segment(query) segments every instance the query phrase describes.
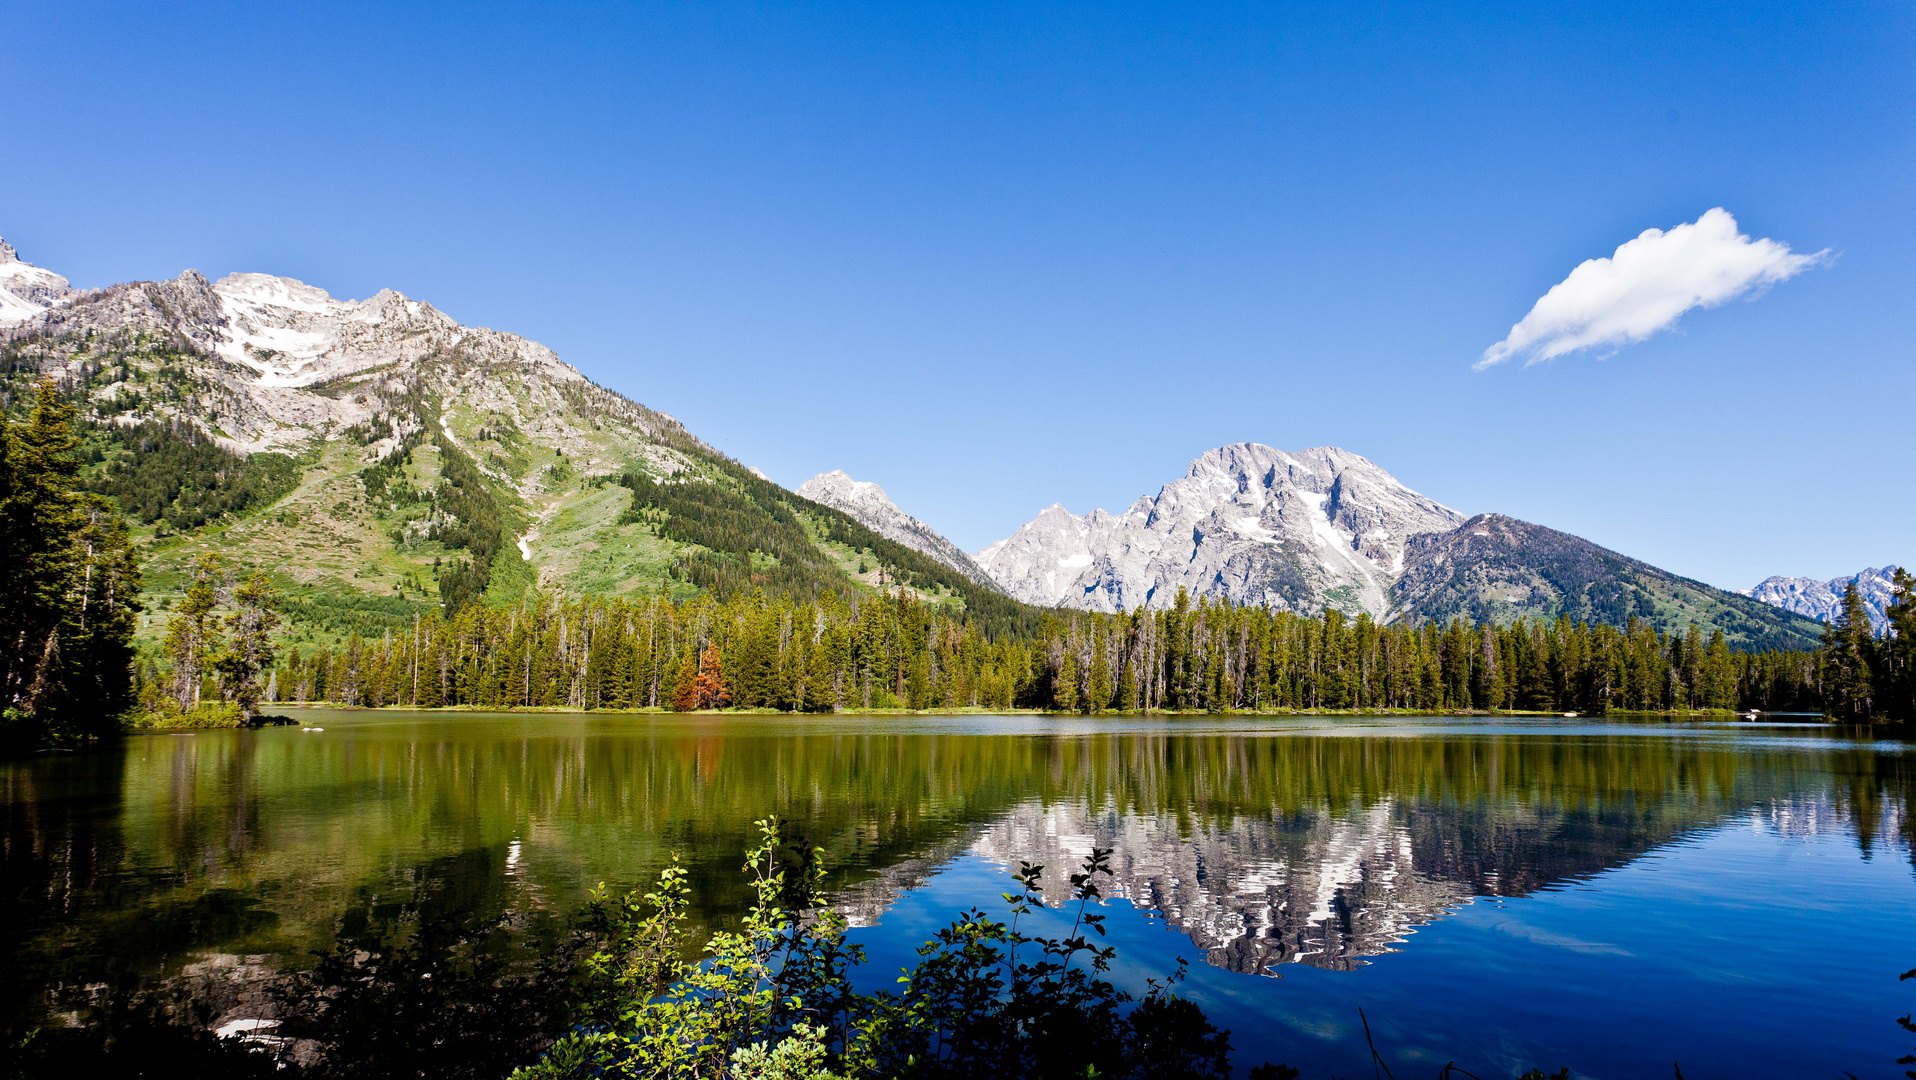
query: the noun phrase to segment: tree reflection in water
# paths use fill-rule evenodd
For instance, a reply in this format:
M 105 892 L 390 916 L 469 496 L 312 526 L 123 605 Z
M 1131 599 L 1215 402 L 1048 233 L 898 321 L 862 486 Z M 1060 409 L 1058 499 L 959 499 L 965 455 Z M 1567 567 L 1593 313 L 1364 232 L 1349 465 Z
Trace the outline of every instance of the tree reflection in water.
M 12 1031 L 61 1012 L 83 1021 L 104 987 L 134 979 L 201 982 L 222 1014 L 242 1007 L 251 985 L 329 944 L 350 912 L 424 888 L 451 910 L 539 917 L 571 910 L 594 883 L 639 884 L 679 851 L 690 869 L 695 917 L 707 929 L 734 926 L 748 899 L 735 871 L 755 819 L 777 814 L 827 851 L 835 897 L 855 924 L 875 922 L 899 895 L 960 852 L 1047 866 L 1047 894 L 1065 896 L 1061 874 L 1094 846 L 1114 848 L 1115 893 L 1185 932 L 1215 966 L 1257 974 L 1291 962 L 1344 971 L 1403 944 L 1411 931 L 1478 897 L 1518 897 L 1581 880 L 1724 822 L 1752 819 L 1783 836 L 1851 835 L 1866 853 L 1909 857 L 1910 755 L 1877 744 L 1806 733 L 1632 725 L 1445 722 L 1326 726 L 1294 722 L 809 721 L 786 718 L 498 717 L 359 713 L 325 716 L 323 736 L 285 730 L 143 737 L 101 752 L 0 766 L 5 792 L 1 941 L 11 974 L 0 996 Z

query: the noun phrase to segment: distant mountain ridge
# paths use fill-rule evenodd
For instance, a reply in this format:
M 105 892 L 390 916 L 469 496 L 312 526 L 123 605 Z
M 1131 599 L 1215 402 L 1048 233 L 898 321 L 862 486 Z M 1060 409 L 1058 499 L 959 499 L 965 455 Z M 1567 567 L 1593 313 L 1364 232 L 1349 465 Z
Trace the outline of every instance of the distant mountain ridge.
M 1748 650 L 1814 647 L 1816 627 L 1798 616 L 1734 593 L 1681 577 L 1569 534 L 1499 514 L 1476 515 L 1452 531 L 1414 536 L 1408 548 L 1405 571 L 1393 585 L 1394 616 L 1414 621 L 1463 619 L 1501 623 L 1524 617 L 1567 618 L 1580 623 L 1624 625 L 1633 617 L 1667 631 L 1695 625 L 1706 634 L 1720 628 L 1733 646 Z
M 1565 533 L 1500 515 L 1466 516 L 1405 486 L 1368 459 L 1333 446 L 1290 452 L 1243 442 L 1201 454 L 1181 477 L 1117 515 L 1099 509 L 1080 517 L 1054 503 L 1007 538 L 980 550 L 976 559 L 1010 595 L 1031 604 L 1111 612 L 1169 605 L 1180 591 L 1313 614 L 1328 607 L 1385 621 L 1555 619 L 1624 624 L 1634 617 L 1667 631 L 1722 629 L 1730 643 L 1746 648 L 1808 648 L 1817 642 L 1816 625 L 1798 615 L 1667 572 Z
M 1879 568 L 1866 568 L 1858 573 L 1825 581 L 1802 577 L 1772 576 L 1751 589 L 1747 595 L 1759 601 L 1826 623 L 1832 621 L 1840 612 L 1848 584 L 1855 583 L 1869 615 L 1873 630 L 1880 635 L 1889 625 L 1887 610 L 1894 599 L 1893 574 L 1898 568 L 1892 564 Z
M 929 526 L 898 508 L 877 483 L 854 480 L 841 469 L 818 474 L 800 485 L 796 493 L 813 501 L 843 511 L 881 535 L 927 555 L 984 586 L 998 591 L 999 586 L 968 554 Z

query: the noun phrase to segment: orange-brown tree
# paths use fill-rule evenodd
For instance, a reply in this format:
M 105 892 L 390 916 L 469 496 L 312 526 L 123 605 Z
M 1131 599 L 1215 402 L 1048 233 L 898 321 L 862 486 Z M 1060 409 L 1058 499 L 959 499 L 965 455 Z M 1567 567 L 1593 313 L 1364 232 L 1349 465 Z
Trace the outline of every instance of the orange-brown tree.
M 712 709 L 723 708 L 730 703 L 731 697 L 729 689 L 723 678 L 720 655 L 715 645 L 708 643 L 700 660 L 694 687 L 695 709 Z

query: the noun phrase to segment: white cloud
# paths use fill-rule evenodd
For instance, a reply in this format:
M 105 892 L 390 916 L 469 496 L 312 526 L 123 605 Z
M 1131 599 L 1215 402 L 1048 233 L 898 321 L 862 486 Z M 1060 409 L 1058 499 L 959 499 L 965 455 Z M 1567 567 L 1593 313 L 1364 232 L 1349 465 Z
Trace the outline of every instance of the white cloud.
M 1620 346 L 1640 341 L 1670 326 L 1691 308 L 1712 307 L 1787 279 L 1828 259 L 1828 250 L 1808 255 L 1793 254 L 1786 243 L 1741 235 L 1731 213 L 1715 207 L 1696 220 L 1665 231 L 1652 228 L 1618 247 L 1612 257 L 1586 260 L 1541 298 L 1505 339 L 1488 348 L 1474 367 L 1478 371 L 1518 356 L 1525 357 L 1525 366 L 1583 349 Z

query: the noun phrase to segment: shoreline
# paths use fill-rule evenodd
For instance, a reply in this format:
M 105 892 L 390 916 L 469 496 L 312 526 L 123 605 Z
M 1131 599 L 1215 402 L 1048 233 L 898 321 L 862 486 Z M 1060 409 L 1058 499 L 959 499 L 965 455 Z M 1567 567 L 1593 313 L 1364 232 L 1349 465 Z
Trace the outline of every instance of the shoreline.
M 1737 710 L 1614 711 L 1606 713 L 1564 713 L 1529 710 L 1328 709 L 1232 710 L 1148 710 L 1087 713 L 1042 709 L 967 707 L 928 709 L 854 708 L 815 713 L 760 708 L 678 711 L 661 707 L 615 709 L 566 706 L 475 706 L 347 705 L 324 702 L 273 703 L 261 713 L 313 711 L 411 713 L 423 715 L 564 715 L 621 717 L 788 717 L 796 720 L 831 717 L 1023 716 L 1080 719 L 1131 717 L 1159 718 L 1216 717 L 1259 718 L 1330 717 L 1363 718 L 1410 717 L 1443 718 L 1542 718 L 1576 720 L 1658 719 L 1663 720 L 1738 720 L 1751 715 Z M 196 725 L 128 724 L 124 734 L 194 730 L 227 730 L 256 725 Z M 1744 722 L 1788 722 L 1838 726 L 1817 713 L 1762 713 Z M 1866 726 L 1901 726 L 1892 723 Z

